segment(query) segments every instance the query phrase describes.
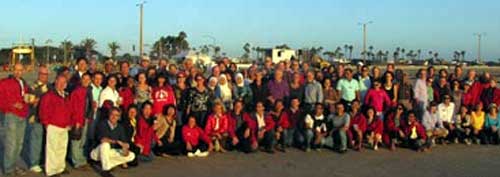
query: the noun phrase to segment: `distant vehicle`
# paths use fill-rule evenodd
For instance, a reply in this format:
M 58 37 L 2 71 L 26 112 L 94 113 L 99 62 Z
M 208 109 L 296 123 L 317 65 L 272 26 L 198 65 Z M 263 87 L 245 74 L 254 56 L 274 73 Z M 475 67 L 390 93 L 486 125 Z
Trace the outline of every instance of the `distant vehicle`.
M 297 57 L 297 53 L 296 50 L 290 49 L 282 49 L 274 48 L 270 48 L 268 49 L 263 49 L 262 52 L 264 58 L 268 58 L 267 57 L 271 58 L 273 63 L 278 63 L 282 61 L 289 60 Z

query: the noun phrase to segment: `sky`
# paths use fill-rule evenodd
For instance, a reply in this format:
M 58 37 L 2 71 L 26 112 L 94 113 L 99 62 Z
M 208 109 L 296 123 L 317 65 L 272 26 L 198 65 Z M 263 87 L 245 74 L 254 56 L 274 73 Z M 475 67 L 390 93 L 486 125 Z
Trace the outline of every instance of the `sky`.
M 238 57 L 243 54 L 242 46 L 247 42 L 254 46 L 271 47 L 285 43 L 294 48 L 306 48 L 322 46 L 328 51 L 333 51 L 338 46 L 349 44 L 354 45 L 354 56 L 358 56 L 362 47 L 362 29 L 359 22 L 374 21 L 367 26 L 368 44 L 374 46 L 375 50 L 393 51 L 397 47 L 404 47 L 407 51 L 420 49 L 426 54 L 429 50 L 439 52 L 440 56 L 450 58 L 454 50 L 467 50 L 466 59 L 475 59 L 477 55 L 477 38 L 472 34 L 480 32 L 486 33 L 482 40 L 482 58 L 488 60 L 500 60 L 500 1 L 496 0 L 377 0 L 202 0 L 148 0 L 144 7 L 144 30 L 145 44 L 151 44 L 161 36 L 175 35 L 181 31 L 186 31 L 191 46 L 197 47 L 214 42 L 208 36 L 213 36 L 217 45 L 222 46 L 222 50 L 230 56 Z M 51 45 L 58 45 L 66 38 L 77 44 L 84 38 L 90 37 L 97 40 L 97 50 L 109 55 L 108 42 L 117 41 L 122 47 L 119 53 L 132 52 L 132 45 L 138 45 L 139 19 L 138 0 L 1 0 L 0 13 L 2 20 L 0 24 L 0 47 L 9 47 L 14 43 L 35 38 L 37 45 L 43 45 L 47 39 L 54 41 Z

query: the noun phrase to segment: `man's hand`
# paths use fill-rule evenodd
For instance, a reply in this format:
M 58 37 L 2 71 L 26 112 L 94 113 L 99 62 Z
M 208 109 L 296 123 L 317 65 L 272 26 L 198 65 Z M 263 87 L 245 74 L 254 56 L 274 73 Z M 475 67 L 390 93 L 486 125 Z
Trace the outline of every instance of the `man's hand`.
M 260 139 L 264 138 L 265 130 L 260 130 L 258 133 L 258 138 Z
M 248 127 L 244 132 L 244 136 L 243 134 L 244 138 L 248 138 L 250 135 L 250 130 Z
M 23 108 L 23 104 L 19 102 L 16 102 L 13 106 L 14 108 L 19 109 L 19 110 Z
M 157 143 L 158 146 L 163 146 L 163 144 L 161 140 L 158 140 Z
M 233 137 L 232 140 L 232 145 L 236 145 L 240 142 L 239 141 L 237 137 Z

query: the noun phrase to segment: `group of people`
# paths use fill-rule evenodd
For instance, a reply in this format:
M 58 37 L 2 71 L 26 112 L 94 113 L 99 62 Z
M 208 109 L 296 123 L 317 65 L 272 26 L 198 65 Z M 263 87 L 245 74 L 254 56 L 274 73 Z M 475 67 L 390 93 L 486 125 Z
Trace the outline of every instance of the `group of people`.
M 32 172 L 44 172 L 48 176 L 59 176 L 69 173 L 66 169 L 67 160 L 77 170 L 88 170 L 93 166 L 100 166 L 103 176 L 113 176 L 109 171 L 116 167 L 129 168 L 156 158 L 183 155 L 190 157 L 205 157 L 214 152 L 238 151 L 248 153 L 263 151 L 268 153 L 283 152 L 292 147 L 308 152 L 326 148 L 345 153 L 349 149 L 360 151 L 366 148 L 376 150 L 381 146 L 394 150 L 399 147 L 425 152 L 436 144 L 465 143 L 498 144 L 500 139 L 498 108 L 500 101 L 500 92 L 493 77 L 486 71 L 479 77 L 473 69 L 464 74 L 462 66 L 456 66 L 450 74 L 447 69 L 436 70 L 433 66 L 417 71 L 416 80 L 408 73 L 388 63 L 383 74 L 380 67 L 358 64 L 352 68 L 339 64 L 323 68 L 316 67 L 308 62 L 292 60 L 273 63 L 269 57 L 262 63 L 254 63 L 249 68 L 241 69 L 226 57 L 208 69 L 198 65 L 188 58 L 178 65 L 162 59 L 154 66 L 148 58 L 143 58 L 136 67 L 127 62 L 120 62 L 115 69 L 114 62 L 106 62 L 102 71 L 96 68 L 95 62 L 80 57 L 73 68 L 63 67 L 58 69 L 54 81 L 49 81 L 50 70 L 45 66 L 39 66 L 37 80 L 30 84 L 23 79 L 24 67 L 20 64 L 14 65 L 12 75 L 0 81 L 0 108 L 3 131 L 2 143 L 3 155 L 2 167 L 5 175 L 24 175 L 26 171 L 16 166 L 16 162 L 21 156 Z

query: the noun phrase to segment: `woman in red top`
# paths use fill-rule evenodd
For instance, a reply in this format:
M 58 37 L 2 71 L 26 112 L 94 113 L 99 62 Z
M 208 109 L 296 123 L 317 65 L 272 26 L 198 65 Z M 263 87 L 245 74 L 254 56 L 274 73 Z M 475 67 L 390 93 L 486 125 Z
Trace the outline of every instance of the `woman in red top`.
M 365 97 L 364 103 L 366 105 L 374 108 L 375 112 L 378 117 L 382 117 L 384 112 L 386 108 L 390 106 L 392 103 L 390 99 L 385 90 L 381 89 L 381 84 L 380 80 L 375 80 L 373 84 L 373 88 L 369 89 Z
M 183 140 L 185 143 L 185 147 L 188 157 L 205 157 L 207 156 L 209 151 L 213 150 L 213 145 L 210 140 L 210 139 L 205 133 L 202 128 L 198 127 L 196 122 L 196 118 L 193 116 L 189 116 L 187 124 L 183 126 L 182 131 L 182 136 Z
M 348 132 L 347 130 L 347 134 L 349 138 L 351 145 L 354 149 L 358 151 L 362 149 L 363 136 L 365 132 L 367 127 L 366 122 L 366 118 L 363 113 L 360 112 L 360 103 L 358 100 L 354 100 L 351 104 L 351 112 L 350 114 L 352 118 L 350 122 L 350 127 Z
M 275 128 L 274 127 L 275 135 L 275 139 L 280 145 L 279 150 L 283 152 L 285 152 L 285 141 L 287 138 L 287 136 L 292 136 L 294 135 L 288 135 L 286 134 L 286 130 L 290 127 L 289 121 L 289 117 L 286 111 L 285 112 L 285 108 L 283 100 L 276 100 L 275 104 L 274 105 L 274 110 L 269 113 L 268 116 L 270 116 L 274 122 Z
M 172 87 L 166 83 L 166 76 L 162 74 L 159 74 L 157 78 L 157 86 L 152 89 L 152 93 L 151 95 L 153 103 L 153 115 L 160 114 L 161 114 L 164 106 L 167 105 L 176 105 L 176 100 L 174 91 Z
M 158 138 L 155 132 L 154 127 L 155 119 L 152 114 L 152 104 L 149 102 L 145 102 L 142 106 L 142 113 L 137 123 L 137 128 L 134 142 L 140 150 L 140 154 L 138 155 L 138 159 L 148 162 L 153 160 L 153 156 L 151 152 L 152 147 L 152 143 L 155 142 L 161 147 L 162 143 Z
M 382 142 L 383 124 L 382 120 L 375 114 L 375 110 L 373 107 L 369 107 L 366 111 L 367 125 L 366 135 L 369 143 L 371 147 L 373 147 L 374 150 L 378 150 L 378 145 Z
M 128 107 L 134 103 L 134 93 L 135 79 L 134 81 L 133 77 L 128 77 L 127 80 L 126 87 L 121 87 L 119 90 L 119 96 L 120 96 L 122 100 L 121 105 L 120 105 L 122 110 L 128 110 Z
M 384 129 L 383 140 L 384 144 L 389 145 L 391 150 L 395 150 L 396 148 L 396 142 L 404 138 L 403 128 L 405 125 L 405 121 L 403 117 L 405 111 L 404 108 L 403 104 L 398 104 L 395 110 L 391 111 L 387 117 L 384 122 Z
M 212 114 L 208 116 L 207 122 L 205 128 L 205 132 L 206 134 L 210 139 L 214 145 L 214 150 L 220 152 L 225 152 L 225 148 L 227 148 L 223 146 L 226 146 L 229 135 L 228 130 L 229 123 L 228 122 L 228 118 L 226 114 L 224 114 L 224 108 L 221 102 L 216 102 L 213 107 L 213 112 Z

